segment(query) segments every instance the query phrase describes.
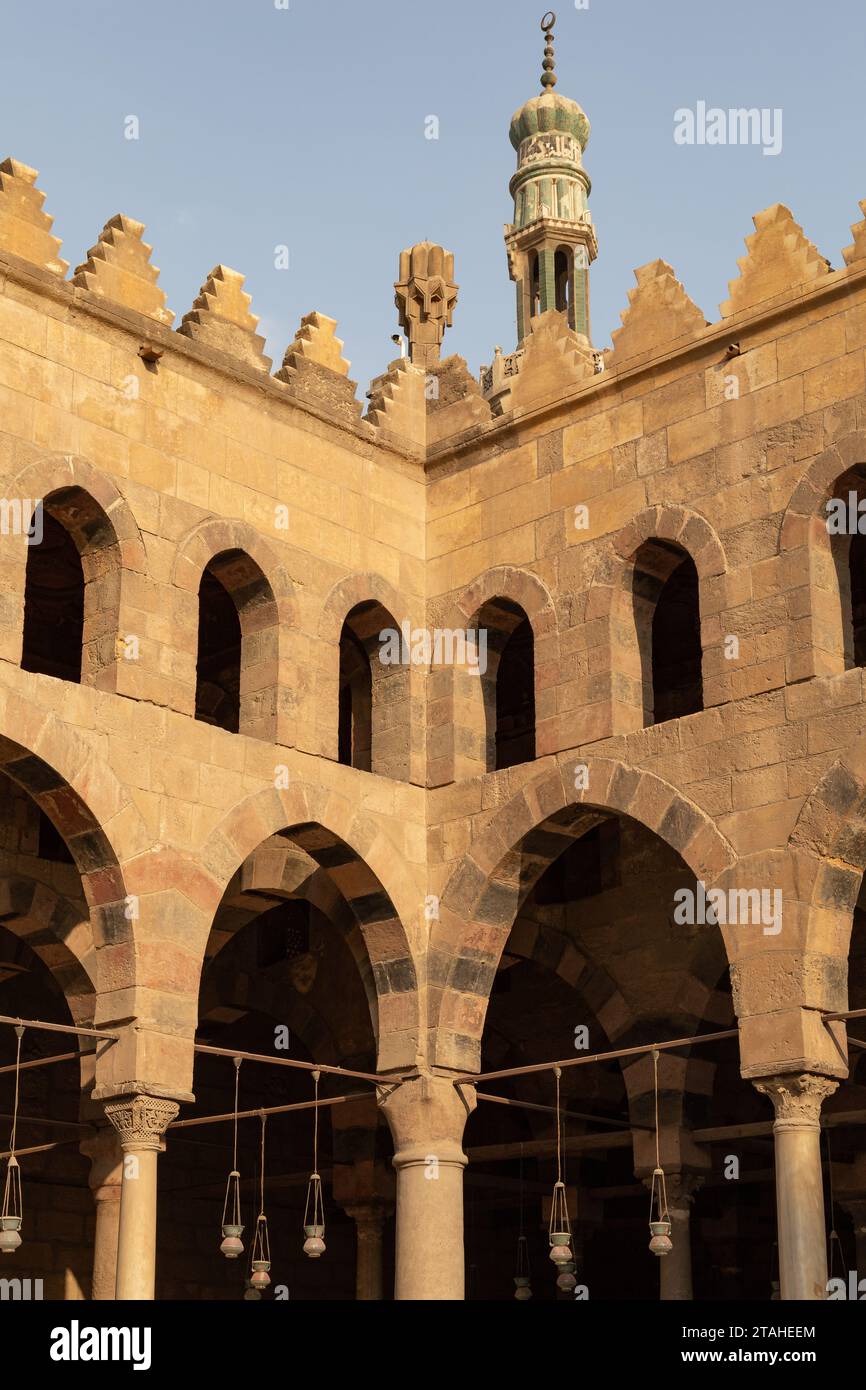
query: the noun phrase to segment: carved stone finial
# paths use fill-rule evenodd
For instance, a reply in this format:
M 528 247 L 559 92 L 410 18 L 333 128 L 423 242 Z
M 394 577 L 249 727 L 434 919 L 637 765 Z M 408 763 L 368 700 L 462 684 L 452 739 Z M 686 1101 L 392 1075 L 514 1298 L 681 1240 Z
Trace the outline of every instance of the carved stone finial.
M 459 287 L 453 282 L 454 268 L 453 255 L 440 246 L 424 241 L 400 253 L 399 279 L 395 284 L 395 302 L 399 312 L 399 322 L 409 341 L 409 355 L 412 363 L 423 368 L 438 362 L 445 328 L 451 325 Z
M 553 30 L 557 17 L 553 11 L 549 11 L 542 18 L 540 27 L 545 34 L 545 46 L 541 82 L 542 88 L 546 90 L 551 89 L 556 85 L 557 80 L 555 73 L 554 41 L 555 37 Z

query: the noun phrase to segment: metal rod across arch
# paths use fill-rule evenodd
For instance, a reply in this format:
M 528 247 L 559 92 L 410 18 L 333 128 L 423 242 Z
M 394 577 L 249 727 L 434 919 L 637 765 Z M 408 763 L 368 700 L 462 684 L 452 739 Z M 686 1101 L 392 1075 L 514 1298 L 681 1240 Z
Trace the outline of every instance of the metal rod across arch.
M 277 1106 L 251 1109 L 237 1112 L 237 1120 L 332 1106 L 363 1099 L 368 1100 L 370 1094 L 359 1092 L 330 1098 L 293 1103 Z M 175 1129 L 192 1127 L 231 1121 L 235 1118 L 235 1111 L 220 1114 L 188 1118 L 171 1122 L 167 1129 Z
M 332 1066 L 316 1063 L 309 1063 L 293 1059 L 246 1052 L 199 1043 L 193 1043 L 193 1050 L 198 1053 L 221 1056 L 238 1057 L 245 1061 L 251 1061 L 271 1065 L 281 1066 L 313 1072 L 336 1075 L 354 1079 L 367 1081 L 377 1085 L 387 1084 L 409 1079 L 409 1073 L 365 1073 L 338 1066 Z
M 19 1069 L 22 1071 L 50 1065 L 70 1060 L 78 1060 L 83 1057 L 96 1055 L 96 1049 L 88 1049 L 84 1051 L 64 1053 L 22 1062 Z M 0 1075 L 16 1071 L 15 1063 L 6 1065 L 0 1066 Z
M 118 1033 L 84 1027 L 79 1027 L 19 1018 L 10 1016 L 0 1015 L 0 1024 L 10 1024 L 16 1026 L 23 1026 L 29 1029 L 33 1029 L 96 1038 L 102 1040 L 114 1042 L 118 1041 L 120 1037 Z
M 668 1050 L 684 1046 L 721 1040 L 739 1036 L 739 1028 L 707 1033 L 656 1043 L 651 1043 L 572 1058 L 483 1073 L 457 1075 L 454 1079 L 455 1085 L 512 1077 L 583 1065 L 628 1056 L 650 1053 L 656 1050 Z

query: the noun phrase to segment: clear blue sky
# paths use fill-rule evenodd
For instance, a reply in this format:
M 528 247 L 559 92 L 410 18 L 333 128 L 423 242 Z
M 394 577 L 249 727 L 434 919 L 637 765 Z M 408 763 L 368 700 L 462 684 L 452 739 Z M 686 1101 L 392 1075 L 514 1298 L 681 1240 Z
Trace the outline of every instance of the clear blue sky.
M 472 370 L 515 339 L 513 288 L 507 276 L 501 226 L 512 217 L 507 184 L 515 163 L 507 131 L 512 110 L 539 91 L 542 4 L 535 0 L 366 0 L 290 0 L 286 11 L 270 0 L 90 0 L 86 7 L 49 0 L 5 0 L 2 13 L 3 79 L 0 88 L 0 151 L 37 167 L 66 259 L 78 264 L 108 218 L 120 210 L 145 222 L 169 305 L 181 319 L 211 266 L 221 261 L 243 272 L 277 366 L 302 314 L 315 308 L 336 318 L 362 392 L 393 355 L 393 287 L 400 248 L 427 237 L 454 251 L 461 296 L 445 349 L 465 355 Z M 601 250 L 591 280 L 593 341 L 604 348 L 626 302 L 635 267 L 660 256 L 669 262 L 710 321 L 716 318 L 755 211 L 782 200 L 836 268 L 866 188 L 862 61 L 866 21 L 863 0 L 724 0 L 590 0 L 586 11 L 560 0 L 556 25 L 558 91 L 579 100 L 593 124 L 586 159 Z M 702 100 L 712 107 L 782 107 L 784 144 L 777 158 L 754 147 L 685 147 L 675 144 L 673 112 Z M 140 120 L 140 140 L 124 139 L 124 119 L 132 113 Z M 425 140 L 424 121 L 432 113 L 441 121 L 439 141 Z M 290 270 L 274 269 L 274 246 L 290 247 Z

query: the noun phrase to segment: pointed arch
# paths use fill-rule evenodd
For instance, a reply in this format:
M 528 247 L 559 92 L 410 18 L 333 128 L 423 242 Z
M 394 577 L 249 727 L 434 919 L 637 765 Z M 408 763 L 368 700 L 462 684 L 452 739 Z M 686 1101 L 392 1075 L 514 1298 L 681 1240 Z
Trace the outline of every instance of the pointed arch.
M 113 480 L 80 456 L 50 454 L 29 464 L 9 483 L 10 497 L 3 504 L 12 511 L 10 533 L 4 535 L 2 577 L 9 622 L 1 624 L 0 652 L 25 668 L 109 690 L 122 690 L 122 664 L 118 658 L 118 637 L 123 633 L 123 615 L 131 575 L 146 572 L 146 551 L 131 508 Z
M 606 651 L 596 653 L 606 676 L 611 707 L 612 733 L 632 732 L 654 722 L 655 686 L 653 670 L 654 620 L 663 590 L 687 561 L 695 576 L 678 597 L 692 608 L 695 628 L 695 666 L 698 662 L 697 643 L 700 647 L 700 701 L 692 697 L 690 712 L 724 701 L 717 661 L 707 660 L 713 644 L 710 634 L 714 602 L 709 601 L 710 584 L 728 571 L 723 543 L 705 517 L 682 506 L 656 506 L 645 509 L 609 540 L 598 562 L 583 607 L 584 624 L 600 621 L 606 636 Z
M 864 661 L 866 634 L 861 632 L 858 645 L 856 627 L 863 628 L 864 613 L 856 614 L 866 595 L 866 556 L 861 533 L 845 530 L 831 533 L 828 503 L 837 496 L 847 512 L 849 491 L 859 500 L 866 500 L 866 430 L 857 430 L 837 441 L 811 463 L 794 490 L 783 517 L 779 545 L 792 585 L 789 600 L 790 611 L 800 614 L 798 625 L 803 636 L 785 662 L 788 681 L 837 674 Z
M 694 875 L 709 886 L 736 863 L 735 852 L 709 815 L 658 776 L 613 759 L 571 755 L 558 755 L 555 767 L 542 771 L 497 811 L 453 871 L 441 898 L 439 923 L 434 923 L 430 946 L 431 967 L 444 983 L 431 999 L 431 1028 L 436 1034 L 441 1065 L 474 1066 L 493 976 L 520 907 L 547 867 L 582 834 L 610 812 L 627 816 L 652 831 L 677 852 Z
M 202 520 L 183 537 L 177 548 L 171 577 L 175 590 L 175 630 L 180 647 L 178 654 L 186 713 L 224 728 L 289 746 L 295 741 L 292 714 L 296 700 L 295 668 L 289 654 L 292 629 L 297 625 L 293 585 L 274 547 L 251 526 L 240 520 L 213 518 Z M 236 622 L 236 640 L 224 648 L 226 631 L 232 627 L 231 616 Z
M 210 902 L 203 929 L 193 944 L 199 963 L 203 959 L 214 913 L 230 880 L 263 842 L 279 834 L 322 869 L 341 895 L 362 938 L 367 958 L 366 975 L 371 981 L 378 1017 L 376 1031 L 380 1069 L 414 1062 L 419 1044 L 418 983 L 412 948 L 405 924 L 417 919 L 424 893 L 413 880 L 395 845 L 383 835 L 377 821 L 358 811 L 356 806 L 338 793 L 295 781 L 287 791 L 266 788 L 246 798 L 219 823 L 197 858 L 201 883 L 200 902 Z
M 498 732 L 502 712 L 498 679 L 500 662 L 516 636 L 517 670 L 524 669 L 528 688 L 520 709 L 510 711 L 519 726 L 514 761 L 529 761 L 556 750 L 559 736 L 555 692 L 560 675 L 560 621 L 551 591 L 532 571 L 501 565 L 484 572 L 447 602 L 436 604 L 433 626 L 468 634 L 484 633 L 484 643 L 475 650 L 472 642 L 467 642 L 467 661 L 456 661 L 437 675 L 451 716 L 436 723 L 443 747 L 435 750 L 442 773 L 434 780 L 459 780 L 511 764 L 497 756 Z
M 383 633 L 401 633 L 402 624 L 408 620 L 410 631 L 417 626 L 409 617 L 406 601 L 387 581 L 372 571 L 344 578 L 332 587 L 324 601 L 317 632 L 325 648 L 319 674 L 318 716 L 322 722 L 320 740 L 323 754 L 355 768 L 402 781 L 411 780 L 414 748 L 422 742 L 415 726 L 421 704 L 412 698 L 420 673 L 415 664 L 389 661 Z

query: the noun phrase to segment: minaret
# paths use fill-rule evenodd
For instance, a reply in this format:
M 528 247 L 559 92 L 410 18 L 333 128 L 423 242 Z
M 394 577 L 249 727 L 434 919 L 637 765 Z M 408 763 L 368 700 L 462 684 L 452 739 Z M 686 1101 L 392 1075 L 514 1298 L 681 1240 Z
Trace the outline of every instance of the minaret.
M 510 140 L 518 155 L 518 167 L 508 186 L 514 201 L 514 223 L 504 227 L 510 277 L 516 282 L 518 341 L 522 341 L 532 329 L 532 319 L 549 310 L 566 311 L 570 327 L 589 338 L 589 266 L 597 254 L 597 237 L 586 202 L 591 185 L 581 159 L 591 131 L 588 119 L 577 102 L 555 93 L 553 12 L 548 12 L 540 23 L 545 36 L 541 94 L 524 104 L 511 119 Z

